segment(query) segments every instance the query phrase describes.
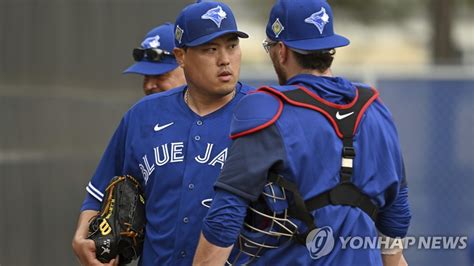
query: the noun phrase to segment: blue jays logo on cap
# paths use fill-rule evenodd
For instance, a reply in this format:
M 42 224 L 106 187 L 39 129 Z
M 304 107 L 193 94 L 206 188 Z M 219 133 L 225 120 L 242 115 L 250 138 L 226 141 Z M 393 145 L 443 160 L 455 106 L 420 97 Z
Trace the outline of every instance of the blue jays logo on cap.
M 131 73 L 143 75 L 161 75 L 170 72 L 178 67 L 176 60 L 171 53 L 175 47 L 174 24 L 170 23 L 166 23 L 154 28 L 147 33 L 140 44 L 140 48 L 133 49 L 132 55 L 135 61 L 135 63 L 125 70 L 123 73 Z M 149 60 L 144 50 L 148 49 L 159 49 L 168 53 L 164 56 L 160 56 L 160 59 L 155 61 Z M 141 56 L 135 57 L 135 50 L 143 50 Z
M 320 11 L 314 13 L 309 17 L 304 20 L 306 23 L 313 24 L 317 27 L 320 33 L 321 34 L 322 34 L 325 26 L 329 21 L 329 16 L 326 12 L 325 8 L 323 6 Z
M 159 43 L 160 37 L 161 36 L 157 35 L 155 36 L 146 38 L 141 44 L 142 47 L 147 49 L 150 48 L 158 48 L 160 45 L 160 41 Z
M 234 15 L 229 6 L 222 2 L 206 1 L 197 1 L 196 3 L 186 6 L 177 17 L 175 31 L 175 43 L 176 47 L 193 47 L 201 45 L 226 34 L 234 34 L 241 38 L 248 38 L 247 34 L 238 30 Z
M 326 0 L 276 0 L 271 10 L 266 28 L 266 34 L 271 40 L 283 42 L 287 46 L 295 50 L 310 51 L 324 50 L 329 49 L 346 46 L 351 42 L 348 39 L 334 32 L 334 16 L 331 7 Z
M 210 9 L 204 14 L 200 17 L 203 19 L 209 19 L 211 20 L 216 24 L 218 28 L 220 28 L 222 20 L 224 20 L 227 16 L 226 12 L 223 10 L 221 6 L 217 6 L 217 7 Z

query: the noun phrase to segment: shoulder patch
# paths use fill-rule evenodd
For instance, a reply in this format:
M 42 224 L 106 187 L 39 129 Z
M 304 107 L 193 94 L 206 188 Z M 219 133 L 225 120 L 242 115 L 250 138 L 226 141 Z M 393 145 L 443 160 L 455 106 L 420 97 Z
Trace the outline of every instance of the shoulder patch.
M 231 138 L 233 139 L 259 131 L 273 124 L 279 117 L 283 109 L 283 102 L 277 97 L 265 92 L 258 92 L 245 95 L 235 108 L 231 123 Z

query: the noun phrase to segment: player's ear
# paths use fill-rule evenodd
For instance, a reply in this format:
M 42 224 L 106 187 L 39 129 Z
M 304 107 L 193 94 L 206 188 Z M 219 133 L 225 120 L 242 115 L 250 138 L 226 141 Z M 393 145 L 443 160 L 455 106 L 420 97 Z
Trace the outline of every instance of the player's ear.
M 185 57 L 186 54 L 184 49 L 180 48 L 174 48 L 173 52 L 178 63 L 180 67 L 184 67 Z
M 288 59 L 289 54 L 288 53 L 290 52 L 287 46 L 282 42 L 278 42 L 277 47 L 278 45 L 278 59 L 280 64 L 285 64 Z

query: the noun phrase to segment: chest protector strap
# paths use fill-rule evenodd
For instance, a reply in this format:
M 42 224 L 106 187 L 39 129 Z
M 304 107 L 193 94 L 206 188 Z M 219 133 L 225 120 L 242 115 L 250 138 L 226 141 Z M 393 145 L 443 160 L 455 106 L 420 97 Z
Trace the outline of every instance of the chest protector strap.
M 341 153 L 340 183 L 333 188 L 305 201 L 302 198 L 295 184 L 274 173 L 270 174 L 268 180 L 288 190 L 293 194 L 294 202 L 290 202 L 288 210 L 289 215 L 304 222 L 307 226 L 307 232 L 295 236 L 301 244 L 305 243 L 307 234 L 316 227 L 311 211 L 330 205 L 344 205 L 358 208 L 365 212 L 372 220 L 376 220 L 378 212 L 378 208 L 364 192 L 352 183 L 353 166 L 353 162 L 356 155 L 353 145 L 353 139 L 360 121 L 364 113 L 372 102 L 378 98 L 378 93 L 375 89 L 357 88 L 356 96 L 352 102 L 346 105 L 338 105 L 327 101 L 321 98 L 306 88 L 302 87 L 287 91 L 281 91 L 268 87 L 264 87 L 259 89 L 277 96 L 289 104 L 314 110 L 325 116 L 334 128 L 337 135 L 342 140 L 343 146 Z

